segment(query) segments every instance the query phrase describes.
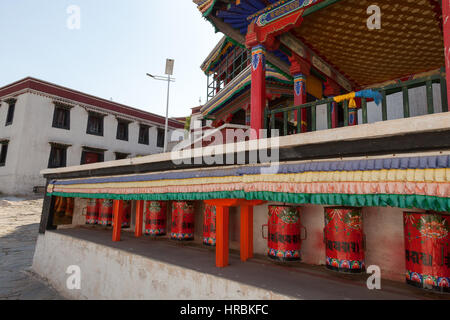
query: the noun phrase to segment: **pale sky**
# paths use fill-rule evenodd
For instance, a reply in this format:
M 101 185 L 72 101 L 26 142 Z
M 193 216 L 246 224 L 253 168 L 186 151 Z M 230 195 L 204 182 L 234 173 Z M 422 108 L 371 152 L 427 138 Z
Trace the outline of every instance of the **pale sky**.
M 200 69 L 201 64 L 223 35 L 215 33 L 211 24 L 203 18 L 192 0 L 0 0 L 1 17 L 0 22 L 0 87 L 29 76 L 34 77 L 100 97 L 159 114 L 165 115 L 167 83 L 153 80 L 146 76 L 146 72 L 158 75 L 164 75 L 166 57 L 175 59 L 174 75 L 176 82 L 171 87 L 170 117 L 190 115 L 190 108 L 199 105 L 199 98 L 204 103 L 206 99 L 206 77 Z M 68 17 L 67 8 L 73 4 L 81 9 L 81 22 L 79 30 L 70 30 L 67 26 Z

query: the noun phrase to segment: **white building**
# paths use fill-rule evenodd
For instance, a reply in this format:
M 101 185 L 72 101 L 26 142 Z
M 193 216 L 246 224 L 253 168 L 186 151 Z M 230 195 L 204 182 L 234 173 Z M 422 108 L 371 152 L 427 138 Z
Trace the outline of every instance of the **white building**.
M 45 181 L 39 172 L 46 168 L 54 168 L 135 157 L 163 152 L 165 118 L 161 116 L 133 108 L 33 78 L 27 78 L 0 88 L 0 194 L 29 194 L 38 187 L 45 187 Z M 182 122 L 169 119 L 169 137 L 172 130 L 185 128 Z

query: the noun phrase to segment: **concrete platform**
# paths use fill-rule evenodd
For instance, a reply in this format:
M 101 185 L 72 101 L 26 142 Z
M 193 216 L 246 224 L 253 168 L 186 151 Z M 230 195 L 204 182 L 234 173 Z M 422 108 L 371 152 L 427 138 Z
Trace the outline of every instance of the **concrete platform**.
M 50 231 L 39 238 L 32 269 L 45 278 L 63 294 L 68 298 L 87 299 L 314 299 L 371 300 L 450 299 L 450 295 L 441 295 L 411 287 L 405 284 L 384 280 L 382 284 L 382 290 L 368 290 L 366 284 L 367 275 L 348 275 L 326 270 L 324 266 L 311 266 L 300 263 L 292 263 L 288 266 L 273 263 L 264 257 L 256 257 L 245 263 L 239 260 L 239 254 L 235 252 L 230 254 L 230 266 L 226 268 L 215 268 L 215 250 L 194 244 L 180 243 L 165 239 L 154 240 L 148 237 L 136 239 L 132 233 L 122 232 L 122 242 L 115 243 L 111 241 L 111 230 L 100 228 L 83 227 L 74 229 Z M 82 272 L 82 290 L 68 290 L 65 286 L 65 268 L 73 264 L 80 265 Z

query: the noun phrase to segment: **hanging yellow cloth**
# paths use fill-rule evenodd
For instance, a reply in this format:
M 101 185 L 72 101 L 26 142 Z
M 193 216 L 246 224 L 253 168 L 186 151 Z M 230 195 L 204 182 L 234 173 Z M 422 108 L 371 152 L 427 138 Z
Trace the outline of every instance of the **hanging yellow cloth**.
M 357 108 L 356 102 L 354 99 L 356 94 L 355 92 L 351 92 L 351 93 L 344 95 L 337 96 L 333 98 L 336 103 L 343 102 L 341 101 L 349 100 L 349 108 L 353 109 Z

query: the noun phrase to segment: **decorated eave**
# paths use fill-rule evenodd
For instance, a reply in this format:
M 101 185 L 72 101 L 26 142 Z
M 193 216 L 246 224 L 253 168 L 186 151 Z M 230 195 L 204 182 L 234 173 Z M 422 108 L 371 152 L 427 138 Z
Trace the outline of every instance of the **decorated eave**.
M 195 2 L 205 18 L 209 20 L 218 30 L 243 45 L 249 46 L 252 42 L 265 43 L 268 50 L 267 58 L 279 69 L 288 74 L 294 57 L 306 60 L 317 70 L 347 91 L 355 90 L 378 83 L 410 76 L 419 73 L 437 69 L 444 65 L 441 1 L 435 0 L 422 0 L 413 2 L 384 0 L 371 1 L 365 0 L 284 0 L 280 1 L 268 0 L 214 0 L 206 1 L 196 0 Z M 366 23 L 368 18 L 367 9 L 371 5 L 378 5 L 382 10 L 382 28 L 378 30 L 368 30 Z
M 244 70 L 213 98 L 202 107 L 201 112 L 204 116 L 210 117 L 223 109 L 223 107 L 237 98 L 245 92 L 250 90 L 251 80 L 251 66 L 249 66 Z M 279 72 L 273 68 L 268 67 L 266 71 L 266 79 L 268 82 L 268 90 L 272 89 L 271 88 L 270 84 L 282 86 L 289 86 L 285 91 L 287 95 L 292 95 L 292 80 Z
M 202 64 L 201 67 L 202 71 L 207 75 L 213 74 L 215 69 L 226 56 L 237 47 L 243 48 L 245 47 L 231 38 L 224 36 L 219 42 Z

